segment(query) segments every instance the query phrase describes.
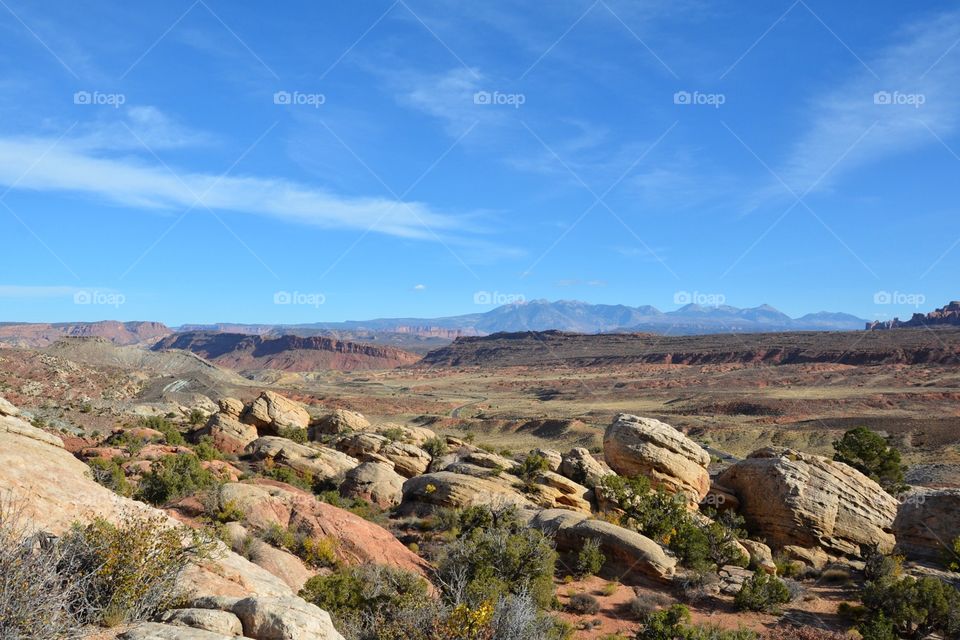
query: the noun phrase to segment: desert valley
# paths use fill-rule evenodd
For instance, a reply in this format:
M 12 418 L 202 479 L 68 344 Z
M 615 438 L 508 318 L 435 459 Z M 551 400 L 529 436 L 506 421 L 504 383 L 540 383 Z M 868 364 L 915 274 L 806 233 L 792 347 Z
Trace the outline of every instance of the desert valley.
M 443 340 L 424 354 L 387 345 L 400 335 L 377 330 L 368 344 L 320 330 L 310 337 L 269 330 L 170 329 L 158 323 L 93 323 L 3 326 L 0 365 L 3 423 L 0 472 L 8 521 L 16 503 L 37 531 L 69 538 L 69 525 L 103 516 L 120 525 L 140 514 L 183 525 L 209 538 L 217 549 L 177 573 L 179 602 L 146 624 L 122 617 L 106 637 L 203 639 L 241 634 L 251 638 L 406 638 L 518 637 L 653 638 L 651 625 L 669 625 L 668 634 L 735 633 L 775 638 L 838 638 L 869 623 L 859 598 L 886 558 L 900 558 L 887 582 L 917 578 L 950 586 L 960 531 L 960 331 L 955 314 L 939 310 L 905 328 L 680 335 L 626 332 L 520 331 L 437 339 L 437 330 L 407 331 L 401 340 Z M 877 441 L 843 463 L 839 443 L 865 434 Z M 955 603 L 928 629 L 953 634 Z M 509 540 L 521 557 L 500 549 L 485 567 L 479 558 Z M 885 450 L 895 453 L 901 473 L 877 465 Z M 784 599 L 768 602 L 771 586 L 757 576 L 786 587 Z

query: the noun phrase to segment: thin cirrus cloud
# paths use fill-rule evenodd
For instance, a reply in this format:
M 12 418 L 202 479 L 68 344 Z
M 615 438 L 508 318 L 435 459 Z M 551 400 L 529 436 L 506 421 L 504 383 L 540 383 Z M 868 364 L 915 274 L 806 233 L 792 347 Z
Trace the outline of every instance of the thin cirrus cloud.
M 130 155 L 134 142 L 154 148 L 177 148 L 208 140 L 205 136 L 176 126 L 155 110 L 142 110 L 134 113 L 132 127 L 116 126 L 91 127 L 68 139 L 59 140 L 46 137 L 0 137 L 0 185 L 10 189 L 77 194 L 101 199 L 115 205 L 151 210 L 182 210 L 207 208 L 263 216 L 291 223 L 334 229 L 360 229 L 408 239 L 443 241 L 456 241 L 479 230 L 474 223 L 474 213 L 456 216 L 436 210 L 426 203 L 414 201 L 396 201 L 382 197 L 344 196 L 325 189 L 281 178 L 246 176 L 226 176 L 202 172 L 177 172 L 158 161 L 152 162 Z
M 808 127 L 793 146 L 785 162 L 774 170 L 796 194 L 826 189 L 845 172 L 882 158 L 939 143 L 937 137 L 944 138 L 957 130 L 960 114 L 956 107 L 960 98 L 960 86 L 956 81 L 960 68 L 960 48 L 955 47 L 960 37 L 960 13 L 951 11 L 908 26 L 900 36 L 899 42 L 873 57 L 864 58 L 864 64 L 854 61 L 858 69 L 855 75 L 837 87 L 826 92 L 813 102 L 813 117 Z M 762 199 L 790 194 L 778 180 L 761 194 Z M 888 95 L 891 103 L 883 103 Z

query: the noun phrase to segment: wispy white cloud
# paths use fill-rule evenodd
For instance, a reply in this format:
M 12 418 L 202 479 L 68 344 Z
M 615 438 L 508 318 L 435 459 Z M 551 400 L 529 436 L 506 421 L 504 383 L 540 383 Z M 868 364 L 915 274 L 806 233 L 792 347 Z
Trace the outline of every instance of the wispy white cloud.
M 173 210 L 200 208 L 265 216 L 288 222 L 327 228 L 362 229 L 405 238 L 452 241 L 466 233 L 477 231 L 473 213 L 455 216 L 435 209 L 426 203 L 414 201 L 399 202 L 383 197 L 345 196 L 321 187 L 273 177 L 219 175 L 212 173 L 169 169 L 149 154 L 133 155 L 134 143 L 157 149 L 195 145 L 207 138 L 203 135 L 181 127 L 153 108 L 133 109 L 131 124 L 116 123 L 100 128 L 90 127 L 74 138 L 60 140 L 44 137 L 0 137 L 0 186 L 24 190 L 73 193 L 102 199 L 113 204 L 148 209 Z
M 924 146 L 938 143 L 931 130 L 943 138 L 955 133 L 960 123 L 960 85 L 956 82 L 960 71 L 960 49 L 954 47 L 960 38 L 960 12 L 939 15 L 907 27 L 899 37 L 899 43 L 866 60 L 876 76 L 858 63 L 858 73 L 834 89 L 826 92 L 812 101 L 812 122 L 793 147 L 786 161 L 773 170 L 799 195 L 810 189 L 818 190 L 827 189 L 845 172 L 895 154 L 912 151 Z M 760 194 L 762 199 L 790 194 L 778 181 Z M 877 104 L 874 97 L 877 92 L 889 94 L 891 103 L 900 100 L 903 104 Z M 923 104 L 915 107 L 917 95 Z

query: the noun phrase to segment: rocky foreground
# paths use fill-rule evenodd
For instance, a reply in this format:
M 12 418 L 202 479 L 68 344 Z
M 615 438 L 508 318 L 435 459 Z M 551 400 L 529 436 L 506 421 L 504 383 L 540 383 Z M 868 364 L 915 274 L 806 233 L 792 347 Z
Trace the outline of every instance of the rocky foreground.
M 727 511 L 743 517 L 747 530 L 731 543 L 745 562 L 740 566 L 718 566 L 703 588 L 713 597 L 730 600 L 751 574 L 743 566 L 774 575 L 788 565 L 792 571 L 819 571 L 831 566 L 863 567 L 865 549 L 901 553 L 910 561 L 929 562 L 941 559 L 945 544 L 960 533 L 960 490 L 917 489 L 898 500 L 852 466 L 789 449 L 765 448 L 711 475 L 711 455 L 695 441 L 661 421 L 622 414 L 607 428 L 600 456 L 580 447 L 569 451 L 537 450 L 521 456 L 501 455 L 417 426 L 372 423 L 358 413 L 340 410 L 316 419 L 301 404 L 266 391 L 249 404 L 223 397 L 215 411 L 185 434 L 189 442 L 176 443 L 177 437 L 142 425 L 118 430 L 100 442 L 70 440 L 68 452 L 61 437 L 31 425 L 16 407 L 0 398 L 0 487 L 27 507 L 33 529 L 61 537 L 73 523 L 102 518 L 116 523 L 133 513 L 162 517 L 169 527 L 204 527 L 218 522 L 217 552 L 189 567 L 179 579 L 189 598 L 153 620 L 105 632 L 129 640 L 247 638 L 255 640 L 342 639 L 328 613 L 297 595 L 313 576 L 330 574 L 329 566 L 386 565 L 431 580 L 435 569 L 414 540 L 426 541 L 413 525 L 438 514 L 475 507 L 514 508 L 529 529 L 544 532 L 563 558 L 596 544 L 602 564 L 594 570 L 627 585 L 665 593 L 690 573 L 672 547 L 629 526 L 621 516 L 631 510 L 611 478 L 641 478 L 662 495 L 677 496 L 694 517 L 705 523 Z M 195 456 L 205 446 L 202 469 L 217 480 L 200 491 L 155 500 L 160 508 L 126 497 L 171 460 Z M 276 531 L 297 531 L 299 553 L 289 544 L 276 542 Z M 321 546 L 329 557 L 326 564 L 315 560 Z M 113 491 L 100 484 L 106 469 Z

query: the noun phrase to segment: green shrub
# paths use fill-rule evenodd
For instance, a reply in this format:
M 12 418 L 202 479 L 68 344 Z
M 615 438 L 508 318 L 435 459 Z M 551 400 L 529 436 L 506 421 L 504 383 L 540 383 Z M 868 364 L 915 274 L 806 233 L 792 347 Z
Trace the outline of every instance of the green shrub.
M 886 439 L 864 427 L 858 427 L 845 433 L 841 439 L 832 443 L 835 451 L 834 460 L 850 465 L 877 482 L 888 492 L 895 495 L 903 492 L 908 486 L 904 483 L 906 466 L 902 464 L 899 451 L 889 445 Z
M 299 427 L 286 427 L 278 429 L 278 436 L 300 444 L 306 444 L 308 441 L 308 437 L 307 430 Z
M 757 571 L 750 578 L 746 580 L 735 598 L 735 605 L 740 610 L 744 610 L 764 612 L 777 612 L 780 604 L 786 604 L 791 598 L 789 590 L 785 583 L 778 578 L 761 571 Z
M 546 609 L 553 600 L 553 577 L 557 558 L 551 540 L 537 530 L 522 526 L 516 521 L 506 521 L 501 513 L 496 525 L 485 527 L 478 526 L 462 533 L 460 537 L 442 549 L 436 563 L 436 573 L 444 595 L 450 600 L 464 601 L 473 607 L 483 602 L 495 602 L 502 597 L 528 592 L 539 607 Z
M 415 609 L 428 604 L 428 583 L 416 574 L 392 567 L 368 564 L 341 569 L 329 575 L 319 575 L 308 580 L 299 595 L 306 600 L 329 612 L 337 629 L 356 625 L 363 618 L 385 620 L 398 617 L 400 612 L 406 609 Z
M 190 454 L 167 455 L 152 463 L 150 470 L 142 476 L 137 497 L 155 505 L 164 505 L 176 499 L 210 487 L 216 483 L 215 476 L 202 467 L 200 459 L 196 455 Z
M 332 538 L 326 537 L 316 538 L 294 528 L 285 529 L 277 523 L 272 523 L 261 534 L 264 541 L 275 547 L 289 552 L 298 557 L 310 566 L 317 568 L 336 567 L 339 563 L 336 553 L 336 543 Z
M 690 619 L 689 609 L 683 605 L 674 605 L 666 609 L 643 616 L 641 628 L 634 638 L 638 640 L 757 640 L 757 635 L 753 632 L 745 629 L 729 630 L 709 625 L 689 625 Z
M 960 594 L 955 587 L 934 577 L 924 577 L 917 579 L 910 577 L 895 578 L 887 577 L 866 584 L 861 593 L 861 597 L 866 613 L 860 623 L 865 626 L 872 624 L 872 633 L 881 634 L 883 629 L 877 629 L 876 620 L 881 614 L 888 620 L 891 628 L 896 635 L 903 638 L 922 638 L 934 633 L 942 634 L 948 637 L 956 637 L 960 632 Z
M 197 444 L 193 446 L 193 451 L 201 461 L 219 460 L 223 457 L 220 451 L 215 447 L 213 439 L 211 436 L 202 436 Z
M 683 494 L 669 494 L 661 487 L 652 492 L 649 479 L 643 476 L 629 478 L 621 476 L 611 475 L 602 479 L 601 488 L 623 511 L 619 518 L 621 526 L 633 529 L 659 542 L 667 543 L 677 530 L 688 521 L 687 500 Z
M 314 491 L 316 480 L 309 474 L 296 471 L 289 467 L 281 466 L 262 467 L 261 474 L 263 477 L 281 482 L 308 491 Z
M 82 623 L 111 626 L 145 619 L 170 607 L 185 595 L 177 584 L 181 574 L 191 561 L 208 555 L 212 547 L 196 532 L 170 527 L 163 517 L 148 518 L 127 516 L 116 526 L 98 518 L 88 525 L 76 525 L 59 541 L 61 570 L 67 578 L 82 581 L 83 599 L 74 613 Z
M 577 556 L 576 571 L 577 578 L 582 578 L 598 574 L 604 564 L 606 559 L 601 550 L 600 540 L 592 538 L 585 541 Z
M 191 411 L 187 417 L 187 422 L 192 426 L 198 426 L 202 424 L 206 421 L 206 414 L 202 411 L 196 408 L 191 410 Z
M 448 446 L 445 440 L 439 437 L 434 437 L 425 441 L 421 447 L 424 450 L 433 458 L 440 458 L 448 452 Z
M 947 548 L 943 555 L 943 564 L 947 570 L 955 572 L 960 572 L 960 537 L 955 537 Z
M 93 478 L 97 483 L 125 497 L 130 497 L 133 493 L 133 487 L 127 479 L 119 459 L 115 458 L 111 459 L 98 458 L 94 458 L 87 461 L 89 467 Z
M 668 542 L 669 548 L 676 553 L 682 564 L 697 571 L 714 571 L 725 565 L 733 565 L 744 567 L 749 566 L 749 557 L 745 555 L 736 543 L 738 539 L 746 536 L 743 518 L 730 511 L 726 511 L 718 515 L 714 512 L 706 512 L 707 520 L 696 519 L 688 514 L 682 520 Z

